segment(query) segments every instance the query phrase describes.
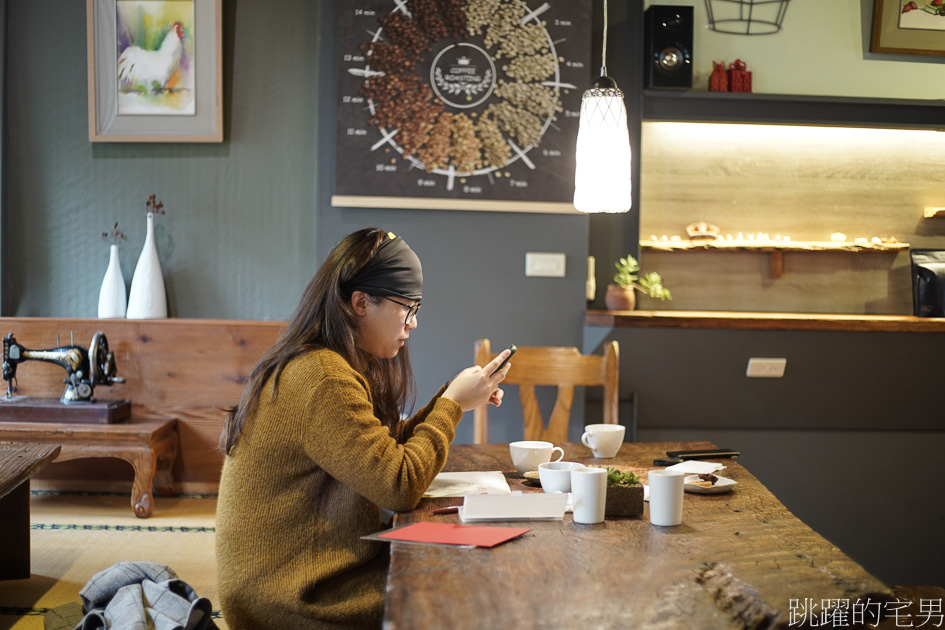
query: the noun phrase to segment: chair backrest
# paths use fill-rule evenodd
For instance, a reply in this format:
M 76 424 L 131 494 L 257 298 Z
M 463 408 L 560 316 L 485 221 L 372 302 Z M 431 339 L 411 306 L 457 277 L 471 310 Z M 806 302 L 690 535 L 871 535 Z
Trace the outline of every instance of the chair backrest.
M 575 386 L 604 386 L 603 422 L 616 424 L 618 420 L 618 406 L 619 348 L 616 340 L 606 343 L 602 355 L 582 355 L 575 347 L 520 347 L 510 361 L 512 365 L 503 385 L 518 385 L 524 420 L 524 439 L 563 443 L 568 441 L 568 427 Z M 535 392 L 535 385 L 549 385 L 558 387 L 556 402 L 546 425 L 540 411 Z M 474 410 L 474 444 L 488 443 L 488 404 Z M 482 367 L 495 356 L 487 338 L 475 341 L 475 362 Z

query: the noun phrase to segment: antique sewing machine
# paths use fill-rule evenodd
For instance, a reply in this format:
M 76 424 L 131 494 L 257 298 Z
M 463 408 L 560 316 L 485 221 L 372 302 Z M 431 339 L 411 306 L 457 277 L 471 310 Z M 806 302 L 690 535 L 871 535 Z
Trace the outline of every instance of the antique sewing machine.
M 100 330 L 93 337 L 89 349 L 73 344 L 42 350 L 29 349 L 17 342 L 12 332 L 3 339 L 2 377 L 7 383 L 7 395 L 0 400 L 0 420 L 21 420 L 55 422 L 85 422 L 110 423 L 130 418 L 130 401 L 100 401 L 93 398 L 95 386 L 123 383 L 124 379 L 118 376 L 113 352 L 109 351 L 107 339 Z M 25 396 L 17 396 L 17 365 L 28 361 L 38 361 L 58 364 L 66 370 L 65 389 L 59 401 Z

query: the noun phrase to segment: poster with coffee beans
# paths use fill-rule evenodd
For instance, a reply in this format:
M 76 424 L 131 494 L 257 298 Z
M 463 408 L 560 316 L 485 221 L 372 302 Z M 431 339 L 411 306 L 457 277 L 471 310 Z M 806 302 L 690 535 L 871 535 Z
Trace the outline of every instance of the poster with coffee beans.
M 335 186 L 331 204 L 343 207 L 412 208 L 558 212 L 573 212 L 574 152 L 582 94 L 596 73 L 590 67 L 591 2 L 552 0 L 342 0 L 339 10 L 339 83 L 337 109 Z

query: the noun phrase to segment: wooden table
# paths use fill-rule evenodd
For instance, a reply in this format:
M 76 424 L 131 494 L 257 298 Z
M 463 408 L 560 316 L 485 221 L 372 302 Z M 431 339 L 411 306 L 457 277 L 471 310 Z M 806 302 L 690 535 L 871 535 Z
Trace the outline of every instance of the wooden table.
M 738 482 L 731 494 L 685 494 L 682 526 L 662 527 L 650 525 L 647 505 L 642 518 L 608 519 L 597 525 L 575 525 L 568 513 L 562 521 L 494 524 L 532 528 L 528 534 L 492 549 L 461 549 L 456 547 L 393 543 L 385 606 L 385 630 L 417 630 L 439 628 L 700 628 L 787 628 L 799 604 L 811 599 L 819 605 L 823 599 L 886 601 L 891 590 L 787 510 L 775 496 L 734 459 L 716 461 L 727 466 L 720 474 Z M 626 444 L 612 460 L 595 460 L 582 444 L 564 444 L 565 460 L 632 468 L 644 475 L 666 451 L 714 447 L 708 442 Z M 512 467 L 506 444 L 453 445 L 444 471 L 502 470 L 515 490 L 528 490 Z M 395 526 L 420 521 L 459 523 L 457 515 L 432 516 L 432 508 L 461 504 L 463 499 L 424 499 L 415 511 L 395 515 Z
M 0 441 L 0 559 L 0 580 L 30 578 L 29 479 L 59 455 L 60 445 L 48 444 L 6 442 Z
M 124 423 L 104 424 L 21 422 L 0 422 L 0 440 L 32 442 L 63 445 L 58 461 L 98 457 L 120 458 L 130 463 L 135 471 L 130 505 L 138 518 L 148 518 L 153 512 L 152 488 L 156 486 L 160 493 L 173 494 L 172 466 L 178 450 L 177 419 L 134 421 Z

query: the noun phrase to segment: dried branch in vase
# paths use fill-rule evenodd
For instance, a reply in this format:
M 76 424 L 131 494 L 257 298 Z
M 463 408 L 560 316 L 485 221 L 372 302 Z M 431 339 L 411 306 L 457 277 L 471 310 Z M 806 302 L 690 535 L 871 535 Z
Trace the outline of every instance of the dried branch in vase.
M 154 215 L 165 214 L 163 207 L 163 202 L 157 200 L 155 194 L 150 194 L 146 202 L 147 212 L 151 213 Z
M 103 239 L 111 245 L 113 244 L 117 245 L 120 239 L 126 239 L 125 235 L 118 230 L 118 222 L 115 223 L 110 231 L 103 232 L 101 235 Z

